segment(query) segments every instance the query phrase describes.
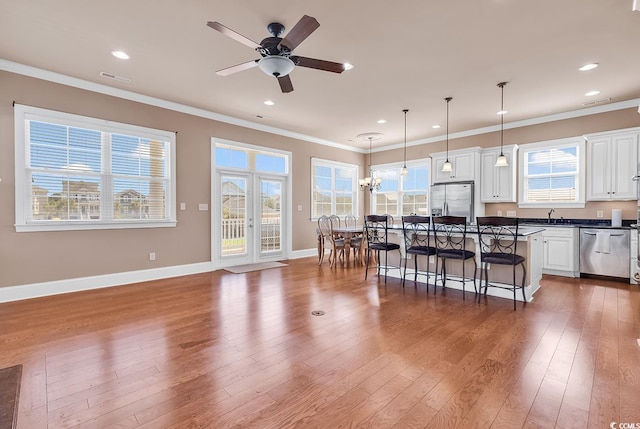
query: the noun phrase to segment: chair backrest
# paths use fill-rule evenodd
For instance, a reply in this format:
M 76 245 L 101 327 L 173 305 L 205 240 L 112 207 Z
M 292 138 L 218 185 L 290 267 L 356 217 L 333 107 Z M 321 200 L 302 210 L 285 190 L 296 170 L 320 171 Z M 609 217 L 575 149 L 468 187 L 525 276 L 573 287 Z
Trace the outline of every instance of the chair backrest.
M 480 250 L 481 254 L 496 253 L 515 255 L 517 250 L 518 218 L 510 217 L 490 216 L 488 217 L 477 217 L 478 241 L 480 245 Z
M 346 228 L 347 227 L 355 227 L 357 223 L 357 218 L 353 215 L 347 215 L 344 220 Z
M 340 218 L 336 215 L 334 214 L 329 216 L 331 223 L 333 228 L 339 228 L 340 226 Z
M 413 247 L 430 247 L 430 217 L 426 216 L 410 215 L 412 216 L 402 216 L 403 231 L 405 246 L 407 250 Z
M 387 221 L 388 219 L 386 215 L 366 215 L 365 218 L 365 231 L 367 242 L 369 246 L 382 243 L 387 244 L 387 231 L 388 225 Z
M 433 223 L 434 241 L 437 249 L 440 250 L 450 249 L 457 250 L 464 250 L 466 243 L 466 217 L 454 216 L 439 216 L 432 218 Z
M 395 221 L 393 216 L 389 214 L 387 214 L 383 215 L 387 217 L 387 226 L 391 226 L 394 225 Z
M 322 235 L 325 239 L 331 240 L 332 238 L 332 226 L 331 221 L 329 217 L 325 215 L 324 215 L 319 218 L 318 219 L 318 227 Z

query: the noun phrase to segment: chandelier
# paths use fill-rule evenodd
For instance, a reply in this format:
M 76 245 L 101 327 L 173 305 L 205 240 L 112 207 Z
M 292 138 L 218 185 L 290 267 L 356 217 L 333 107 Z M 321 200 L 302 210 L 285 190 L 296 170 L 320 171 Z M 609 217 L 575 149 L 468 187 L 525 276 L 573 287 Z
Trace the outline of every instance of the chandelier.
M 359 179 L 360 190 L 368 190 L 371 192 L 379 190 L 382 182 L 382 178 L 376 178 L 371 166 L 372 141 L 381 139 L 383 135 L 380 133 L 369 132 L 371 133 L 366 133 L 360 134 L 356 137 L 361 140 L 369 140 L 369 175 L 363 179 Z

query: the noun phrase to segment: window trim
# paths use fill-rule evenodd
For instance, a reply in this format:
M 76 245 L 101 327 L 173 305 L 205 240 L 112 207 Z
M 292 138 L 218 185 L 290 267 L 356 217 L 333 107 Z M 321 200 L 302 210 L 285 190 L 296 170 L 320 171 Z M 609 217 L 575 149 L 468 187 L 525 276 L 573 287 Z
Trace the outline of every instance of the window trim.
M 428 175 L 429 185 L 427 188 L 427 212 L 430 213 L 430 189 L 433 184 L 432 179 L 432 159 L 431 157 L 409 160 L 406 161 L 407 168 L 411 167 L 424 166 L 425 164 L 428 169 Z M 399 172 L 405 164 L 402 160 L 398 162 L 372 165 L 370 169 L 374 172 L 381 170 L 397 169 Z M 401 189 L 398 189 L 398 213 L 402 213 L 402 195 L 405 191 Z M 370 213 L 375 214 L 375 198 L 369 198 L 369 207 Z M 401 175 L 398 172 L 400 184 L 403 180 Z M 402 216 L 401 214 L 397 216 Z
M 518 193 L 518 208 L 584 208 L 586 199 L 586 145 L 585 138 L 580 136 L 566 138 L 519 145 L 518 163 L 519 171 L 523 173 L 519 176 Z M 525 164 L 527 152 L 548 149 L 552 149 L 560 147 L 573 146 L 577 146 L 578 158 L 578 199 L 574 202 L 555 202 L 533 203 L 524 201 L 525 195 Z
M 310 220 L 315 223 L 319 218 L 314 211 L 315 204 L 313 196 L 314 191 L 313 187 L 314 181 L 314 170 L 316 165 L 330 167 L 333 169 L 337 167 L 348 168 L 353 168 L 355 171 L 355 176 L 353 182 L 353 208 L 352 213 L 354 216 L 358 216 L 359 210 L 360 191 L 358 181 L 360 177 L 360 169 L 358 164 L 354 164 L 331 160 L 315 157 L 311 157 L 311 165 L 310 169 L 311 177 L 310 186 L 311 184 L 310 195 L 311 207 Z M 332 212 L 335 212 L 335 189 L 332 189 Z
M 15 232 L 122 229 L 141 228 L 175 227 L 177 225 L 176 212 L 176 136 L 174 132 L 166 131 L 52 110 L 23 105 L 15 103 L 14 108 L 15 174 Z M 166 177 L 168 181 L 165 198 L 165 208 L 168 218 L 164 220 L 108 220 L 74 221 L 66 220 L 57 222 L 51 221 L 28 220 L 25 199 L 31 196 L 31 187 L 27 180 L 26 172 L 28 168 L 26 164 L 28 147 L 25 140 L 26 136 L 26 120 L 32 120 L 57 123 L 67 126 L 86 128 L 102 132 L 115 133 L 138 136 L 168 142 L 168 157 Z M 113 201 L 113 196 L 107 192 L 102 202 L 108 204 Z M 112 181 L 113 176 L 109 174 L 107 180 Z

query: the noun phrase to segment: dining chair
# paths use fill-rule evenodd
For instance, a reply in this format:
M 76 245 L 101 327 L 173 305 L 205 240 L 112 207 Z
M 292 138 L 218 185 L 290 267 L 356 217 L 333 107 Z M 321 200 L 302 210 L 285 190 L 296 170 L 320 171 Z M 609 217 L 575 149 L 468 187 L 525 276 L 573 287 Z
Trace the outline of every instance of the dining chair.
M 330 250 L 329 259 L 330 267 L 334 267 L 339 253 L 344 259 L 345 239 L 336 237 L 333 231 L 333 226 L 330 217 L 322 216 L 318 220 L 318 224 L 324 240 L 325 246 L 329 246 Z
M 494 216 L 477 217 L 478 240 L 480 247 L 480 286 L 481 290 L 484 274 L 484 293 L 486 297 L 488 286 L 512 291 L 514 311 L 517 309 L 516 294 L 517 289 L 521 289 L 525 305 L 527 301 L 525 290 L 526 271 L 525 262 L 525 257 L 517 254 L 518 236 L 518 218 Z M 489 283 L 489 264 L 512 266 L 511 285 L 493 283 Z M 516 282 L 516 269 L 519 264 L 522 268 L 522 282 L 519 286 Z
M 404 267 L 404 272 L 402 282 L 404 288 L 407 275 L 407 262 L 411 255 L 413 255 L 414 265 L 414 285 L 417 285 L 417 275 L 426 275 L 427 292 L 428 294 L 430 270 L 430 257 L 437 253 L 436 248 L 431 245 L 431 232 L 430 217 L 426 216 L 412 215 L 410 216 L 402 216 L 403 233 L 406 257 Z M 418 264 L 418 256 L 426 257 L 426 271 L 420 271 Z M 435 278 L 437 282 L 437 266 L 436 264 Z M 435 292 L 435 282 L 434 283 L 434 294 Z
M 365 281 L 367 279 L 371 252 L 373 251 L 376 253 L 377 265 L 377 274 L 379 277 L 381 267 L 380 252 L 385 252 L 385 284 L 387 281 L 387 273 L 390 268 L 388 264 L 388 252 L 397 250 L 400 256 L 400 245 L 396 243 L 392 243 L 388 241 L 388 219 L 386 215 L 367 215 L 365 218 L 365 237 L 367 242 L 366 253 Z M 398 265 L 397 269 L 401 270 L 400 264 Z
M 362 248 L 363 238 L 362 233 L 353 233 L 352 231 L 349 241 L 349 248 L 353 249 L 353 253 L 354 259 L 361 263 L 362 261 Z M 357 218 L 353 215 L 346 215 L 344 221 L 345 227 L 351 228 L 355 228 L 357 225 Z
M 473 283 L 475 291 L 477 294 L 476 279 L 477 263 L 475 259 L 475 252 L 466 249 L 466 240 L 467 236 L 466 225 L 466 217 L 462 216 L 439 216 L 432 218 L 433 223 L 434 241 L 436 249 L 436 257 L 442 261 L 440 277 L 444 289 L 447 281 L 456 281 L 462 283 L 463 295 L 463 301 L 466 296 L 466 284 L 467 280 L 466 273 L 466 261 L 470 259 L 474 262 Z M 457 260 L 462 262 L 462 278 L 451 278 L 447 276 L 447 260 Z

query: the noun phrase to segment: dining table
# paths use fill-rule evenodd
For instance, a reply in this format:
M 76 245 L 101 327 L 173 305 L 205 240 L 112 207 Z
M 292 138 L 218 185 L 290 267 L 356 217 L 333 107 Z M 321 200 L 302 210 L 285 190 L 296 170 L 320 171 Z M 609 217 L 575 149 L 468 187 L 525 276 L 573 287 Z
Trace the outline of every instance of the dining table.
M 348 265 L 350 255 L 351 243 L 351 238 L 361 237 L 364 241 L 364 225 L 354 226 L 342 226 L 334 227 L 333 230 L 334 233 L 344 239 L 345 243 L 345 261 Z M 364 248 L 364 243 L 362 243 L 360 250 L 360 261 L 362 261 L 362 252 Z

